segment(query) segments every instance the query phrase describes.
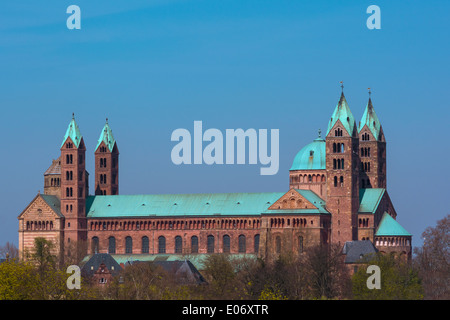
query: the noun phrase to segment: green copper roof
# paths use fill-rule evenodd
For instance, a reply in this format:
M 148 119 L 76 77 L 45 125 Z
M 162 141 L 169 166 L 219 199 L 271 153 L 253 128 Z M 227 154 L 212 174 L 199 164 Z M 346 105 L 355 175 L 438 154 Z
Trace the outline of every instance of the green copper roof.
M 398 222 L 387 213 L 385 212 L 381 220 L 376 233 L 375 236 L 411 236 L 411 234 L 406 231 Z
M 360 202 L 360 206 L 358 212 L 361 213 L 375 213 L 382 198 L 385 193 L 386 189 L 382 188 L 370 188 L 366 189 L 360 189 L 359 194 Z
M 72 116 L 72 118 L 66 131 L 66 133 L 62 142 L 61 147 L 62 148 L 67 139 L 70 137 L 76 148 L 78 148 L 80 144 L 82 137 L 78 126 L 75 120 L 74 116 Z
M 311 143 L 302 148 L 297 154 L 294 159 L 292 166 L 290 170 L 316 170 L 326 169 L 326 145 L 325 140 L 318 138 Z
M 113 136 L 111 128 L 110 128 L 107 120 L 106 123 L 102 131 L 100 136 L 96 147 L 95 150 L 97 150 L 101 143 L 102 142 L 106 143 L 105 144 L 108 148 L 111 153 L 113 149 L 115 144 L 115 140 Z
M 381 124 L 376 114 L 374 109 L 370 97 L 369 100 L 361 120 L 359 128 L 359 132 L 360 132 L 366 124 L 367 126 L 377 140 L 378 140 L 381 129 Z
M 343 92 L 342 93 L 340 99 L 333 113 L 329 123 L 327 131 L 327 136 L 337 121 L 340 120 L 340 121 L 350 136 L 352 136 L 355 128 L 356 128 L 356 123 L 348 105 Z
M 91 196 L 87 197 L 86 203 L 87 217 L 92 218 L 121 217 L 147 217 L 152 216 L 169 217 L 192 216 L 212 216 L 216 215 L 231 216 L 258 216 L 285 193 L 275 193 L 228 193 L 206 194 L 173 194 L 151 195 L 125 195 Z

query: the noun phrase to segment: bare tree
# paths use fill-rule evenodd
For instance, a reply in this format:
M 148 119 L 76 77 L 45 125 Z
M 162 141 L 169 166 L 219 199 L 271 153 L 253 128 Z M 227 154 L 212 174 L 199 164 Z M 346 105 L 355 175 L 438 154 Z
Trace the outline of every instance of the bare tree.
M 421 234 L 425 241 L 423 246 L 414 250 L 415 256 L 413 260 L 414 265 L 419 271 L 419 275 L 422 280 L 422 284 L 424 291 L 424 299 L 449 300 L 450 298 L 450 215 L 447 215 L 446 217 L 438 221 L 436 227 L 429 227 Z
M 7 242 L 6 243 L 4 246 L 0 246 L 0 258 L 4 259 L 9 258 L 11 259 L 15 259 L 19 257 L 19 250 L 13 243 Z

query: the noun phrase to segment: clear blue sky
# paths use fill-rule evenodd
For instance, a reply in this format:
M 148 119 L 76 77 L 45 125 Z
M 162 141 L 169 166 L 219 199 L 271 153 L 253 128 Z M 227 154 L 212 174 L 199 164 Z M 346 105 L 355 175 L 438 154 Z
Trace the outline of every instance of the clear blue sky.
M 367 88 L 371 86 L 373 104 L 382 124 L 387 141 L 388 191 L 398 214 L 398 220 L 414 237 L 413 245 L 422 245 L 421 232 L 449 213 L 448 206 L 444 206 L 449 194 L 449 84 L 450 64 L 449 23 L 450 1 L 325 1 L 261 0 L 55 1 L 20 0 L 0 2 L 0 135 L 2 139 L 0 166 L 3 170 L 0 180 L 0 246 L 8 241 L 18 244 L 18 216 L 43 186 L 43 173 L 56 158 L 73 111 L 87 145 L 87 169 L 91 174 L 91 192 L 93 188 L 93 151 L 107 116 L 120 150 L 120 194 L 288 191 L 288 170 L 297 151 L 317 137 L 319 127 L 324 132 L 340 95 L 339 81 L 344 80 L 346 98 L 357 121 L 361 118 L 368 97 Z M 280 129 L 280 168 L 276 176 L 259 175 L 260 165 L 176 166 L 171 162 L 170 153 L 174 143 L 170 141 L 171 132 L 179 127 L 193 130 L 193 120 L 202 120 L 204 128 Z M 81 30 L 68 30 L 66 7 L 76 3 L 81 9 Z M 366 8 L 373 3 L 381 8 L 381 30 L 368 30 Z

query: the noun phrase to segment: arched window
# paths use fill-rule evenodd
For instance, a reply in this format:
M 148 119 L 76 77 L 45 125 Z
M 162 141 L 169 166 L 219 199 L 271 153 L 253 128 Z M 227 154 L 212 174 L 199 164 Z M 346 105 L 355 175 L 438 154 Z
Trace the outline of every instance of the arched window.
M 198 237 L 196 236 L 192 236 L 191 239 L 191 253 L 198 253 Z
M 91 251 L 93 254 L 97 254 L 99 251 L 99 238 L 95 236 L 92 238 L 91 245 Z
M 125 239 L 125 253 L 130 254 L 132 253 L 132 238 L 129 236 L 128 235 Z
M 336 143 L 333 143 L 333 153 L 336 153 L 337 151 Z
M 298 253 L 303 253 L 303 238 L 304 237 L 300 236 L 298 238 Z
M 158 236 L 158 253 L 166 253 L 166 240 L 164 236 L 160 236 L 159 238 Z
M 258 253 L 259 251 L 259 249 L 260 235 L 258 234 L 254 236 L 254 253 Z
M 212 235 L 208 235 L 207 238 L 207 253 L 214 253 L 214 236 Z
M 340 186 L 343 187 L 344 183 L 344 181 L 343 176 L 340 176 Z
M 240 235 L 238 238 L 239 249 L 239 253 L 246 253 L 246 239 L 245 235 Z
M 335 159 L 333 159 L 333 169 L 337 169 L 337 160 Z
M 344 169 L 344 159 L 340 159 L 341 165 L 340 164 L 341 169 Z
M 344 153 L 344 143 L 341 143 L 340 146 L 340 152 L 343 153 Z
M 337 176 L 334 176 L 334 187 L 337 187 L 338 181 L 338 180 Z
M 142 248 L 141 252 L 144 253 L 149 253 L 149 238 L 147 236 L 143 236 L 142 239 Z
M 113 237 L 109 237 L 108 249 L 108 253 L 111 254 L 115 254 L 116 252 L 116 245 L 115 238 Z
M 182 252 L 182 237 L 180 236 L 176 236 L 175 239 L 175 253 L 181 254 Z
M 230 236 L 228 235 L 224 235 L 223 238 L 223 253 L 230 253 Z
M 279 254 L 281 253 L 281 237 L 279 236 L 276 237 L 275 245 L 276 253 Z

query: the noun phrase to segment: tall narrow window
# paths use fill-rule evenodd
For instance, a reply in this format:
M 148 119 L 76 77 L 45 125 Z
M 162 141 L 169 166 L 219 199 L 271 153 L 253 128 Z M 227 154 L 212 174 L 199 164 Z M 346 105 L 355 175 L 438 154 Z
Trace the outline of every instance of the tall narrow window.
M 337 187 L 338 181 L 338 179 L 336 175 L 334 178 L 334 187 Z
M 182 237 L 180 236 L 176 236 L 175 239 L 175 253 L 180 254 L 182 253 Z
M 198 237 L 196 236 L 192 236 L 191 239 L 191 253 L 198 253 Z
M 166 253 L 166 240 L 164 236 L 160 236 L 158 239 L 158 253 Z
M 92 239 L 91 246 L 92 244 L 91 251 L 93 254 L 97 254 L 99 251 L 99 238 L 97 237 L 93 237 Z
M 223 238 L 223 253 L 230 253 L 230 236 L 228 235 L 224 235 Z
M 259 249 L 260 235 L 258 234 L 254 236 L 254 251 L 255 253 L 259 253 Z
M 148 253 L 149 253 L 149 238 L 147 236 L 143 236 L 145 237 L 142 237 L 142 252 L 143 254 Z
M 130 254 L 132 253 L 132 238 L 129 236 L 128 235 L 125 239 L 125 253 Z
M 239 249 L 239 253 L 246 253 L 246 239 L 245 235 L 240 235 L 238 239 Z
M 115 238 L 113 237 L 109 237 L 108 249 L 108 253 L 111 254 L 115 254 L 116 252 L 116 247 Z
M 214 253 L 214 245 L 215 247 L 214 243 L 215 242 L 214 240 L 214 236 L 210 235 L 208 235 L 207 240 L 207 253 Z

